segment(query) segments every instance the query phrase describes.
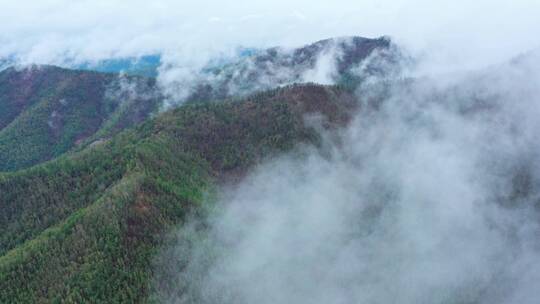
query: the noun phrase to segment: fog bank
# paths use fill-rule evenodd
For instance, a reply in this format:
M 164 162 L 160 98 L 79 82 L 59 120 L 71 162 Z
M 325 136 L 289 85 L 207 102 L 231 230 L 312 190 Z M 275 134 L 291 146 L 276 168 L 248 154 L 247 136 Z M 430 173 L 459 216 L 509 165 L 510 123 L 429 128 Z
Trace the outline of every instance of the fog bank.
M 540 186 L 539 155 L 540 73 L 538 56 L 531 54 L 511 63 L 472 73 L 413 79 L 384 79 L 384 99 L 377 89 L 382 80 L 375 80 L 357 92 L 362 108 L 349 126 L 339 131 L 340 146 L 329 140 L 324 145 L 325 153 L 309 148 L 305 159 L 290 155 L 258 167 L 237 187 L 223 189 L 215 211 L 203 220 L 194 219 L 176 233 L 176 245 L 166 249 L 156 263 L 169 269 L 156 280 L 169 282 L 158 288 L 157 296 L 170 303 L 537 303 L 537 287 L 540 280 L 540 225 L 539 218 Z

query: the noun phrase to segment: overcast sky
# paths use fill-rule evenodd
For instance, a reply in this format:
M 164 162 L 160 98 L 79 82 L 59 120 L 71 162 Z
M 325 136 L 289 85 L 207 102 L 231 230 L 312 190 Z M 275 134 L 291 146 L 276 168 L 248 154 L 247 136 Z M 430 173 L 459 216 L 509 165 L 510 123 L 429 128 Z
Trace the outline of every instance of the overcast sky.
M 423 0 L 341 0 L 323 1 L 301 0 L 237 0 L 233 1 L 203 0 L 193 1 L 153 0 L 0 0 L 0 56 L 14 54 L 29 62 L 48 63 L 60 62 L 67 56 L 83 60 L 115 56 L 137 55 L 164 51 L 189 57 L 233 48 L 239 45 L 260 47 L 280 45 L 294 46 L 333 36 L 356 35 L 371 37 L 387 35 L 416 52 L 437 54 L 437 60 L 467 64 L 479 64 L 492 63 L 539 46 L 540 18 L 540 0 L 445 0 L 441 1 Z

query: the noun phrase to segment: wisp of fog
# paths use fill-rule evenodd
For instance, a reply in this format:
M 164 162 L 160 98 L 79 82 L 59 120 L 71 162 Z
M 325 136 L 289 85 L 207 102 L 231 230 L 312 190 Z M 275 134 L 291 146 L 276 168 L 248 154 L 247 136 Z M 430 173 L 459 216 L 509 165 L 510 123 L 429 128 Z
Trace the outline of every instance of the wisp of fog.
M 157 297 L 169 303 L 336 303 L 537 303 L 540 283 L 540 142 L 538 136 L 540 128 L 540 62 L 538 54 L 527 54 L 511 62 L 472 73 L 430 76 L 419 78 L 396 77 L 374 80 L 357 91 L 360 109 L 351 123 L 330 137 L 322 130 L 323 148 L 303 148 L 301 158 L 296 154 L 283 156 L 256 167 L 239 185 L 222 189 L 215 209 L 202 219 L 196 216 L 175 233 L 176 242 L 164 251 L 156 263 L 169 270 L 160 277 L 169 282 L 157 288 Z M 377 89 L 384 82 L 384 95 Z

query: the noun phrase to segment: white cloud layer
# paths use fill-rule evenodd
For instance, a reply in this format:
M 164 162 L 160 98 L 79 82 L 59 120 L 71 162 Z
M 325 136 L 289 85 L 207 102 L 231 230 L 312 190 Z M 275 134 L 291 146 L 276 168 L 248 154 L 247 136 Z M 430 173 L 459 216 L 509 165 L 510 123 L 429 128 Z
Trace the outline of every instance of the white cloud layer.
M 537 53 L 519 61 L 470 74 L 448 75 L 451 79 L 426 77 L 413 82 L 396 82 L 386 87 L 387 98 L 372 108 L 363 103 L 354 121 L 339 133 L 338 145 L 328 141 L 323 154 L 309 149 L 306 158 L 284 157 L 259 166 L 237 186 L 225 189 L 214 213 L 203 222 L 190 221 L 177 231 L 177 243 L 164 251 L 156 265 L 166 273 L 158 278 L 158 297 L 166 303 L 273 303 L 336 303 L 473 303 L 478 304 L 537 303 L 540 278 L 540 174 L 539 134 L 540 58 Z M 359 91 L 359 98 L 363 99 L 373 87 L 366 87 Z
M 261 47 L 279 45 L 289 46 L 302 44 L 333 36 L 356 35 L 371 37 L 389 35 L 416 52 L 430 55 L 432 62 L 452 62 L 461 66 L 475 66 L 494 62 L 538 46 L 537 34 L 540 29 L 540 2 L 533 0 L 456 1 L 402 0 L 370 0 L 296 1 L 274 0 L 251 1 L 241 0 L 223 2 L 215 0 L 189 1 L 159 0 L 155 1 L 85 0 L 50 0 L 30 1 L 0 0 L 0 56 L 15 55 L 28 62 L 49 63 L 62 62 L 67 56 L 82 60 L 116 56 L 137 55 L 154 52 L 169 51 L 185 58 L 191 58 L 244 45 Z

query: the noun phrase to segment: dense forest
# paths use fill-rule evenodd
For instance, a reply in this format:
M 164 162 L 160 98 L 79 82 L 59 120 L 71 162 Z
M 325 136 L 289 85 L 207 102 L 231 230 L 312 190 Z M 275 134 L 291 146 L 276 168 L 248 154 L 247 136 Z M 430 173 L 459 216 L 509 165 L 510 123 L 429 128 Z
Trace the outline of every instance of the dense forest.
M 107 138 L 121 130 L 141 122 L 158 111 L 161 104 L 160 95 L 154 92 L 155 79 L 132 76 L 124 76 L 86 71 L 69 70 L 51 66 L 33 66 L 24 69 L 9 68 L 0 72 L 0 146 L 0 171 L 11 171 L 28 167 L 59 156 L 77 146 L 82 146 L 98 138 Z
M 164 113 L 106 139 L 99 139 L 79 149 L 48 162 L 17 172 L 0 174 L 0 203 L 2 210 L 0 217 L 0 302 L 114 303 L 151 301 L 152 289 L 152 259 L 163 242 L 164 233 L 171 228 L 180 226 L 186 215 L 201 212 L 203 205 L 212 203 L 212 194 L 220 183 L 240 178 L 247 168 L 279 152 L 290 151 L 301 143 L 317 144 L 319 137 L 311 125 L 303 123 L 307 114 L 323 115 L 322 128 L 336 128 L 347 121 L 356 105 L 353 97 L 348 91 L 338 87 L 314 85 L 294 85 L 256 94 L 241 100 L 188 104 Z

